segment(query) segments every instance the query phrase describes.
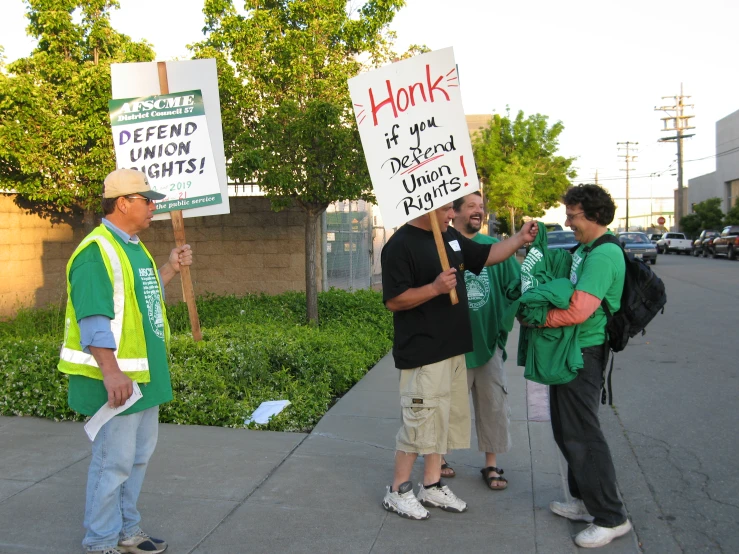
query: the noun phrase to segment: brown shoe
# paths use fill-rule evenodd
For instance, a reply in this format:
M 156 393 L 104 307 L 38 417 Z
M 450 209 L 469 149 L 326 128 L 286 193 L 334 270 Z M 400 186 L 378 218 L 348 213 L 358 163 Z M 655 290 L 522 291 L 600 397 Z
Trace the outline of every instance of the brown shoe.
M 167 543 L 163 540 L 152 537 L 140 530 L 137 534 L 124 540 L 119 540 L 118 549 L 121 553 L 134 554 L 159 554 L 165 551 L 168 547 Z

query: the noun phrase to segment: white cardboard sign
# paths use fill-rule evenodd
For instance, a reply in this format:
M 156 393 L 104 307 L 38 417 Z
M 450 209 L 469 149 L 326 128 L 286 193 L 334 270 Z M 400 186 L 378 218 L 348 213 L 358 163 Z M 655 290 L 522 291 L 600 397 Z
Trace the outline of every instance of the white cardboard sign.
M 221 201 L 200 207 L 185 207 L 181 214 L 186 218 L 230 213 L 226 168 L 216 65 L 215 59 L 202 59 L 198 60 L 174 61 L 166 62 L 168 85 L 171 94 L 188 91 L 200 91 L 214 163 L 214 170 L 208 190 L 217 190 Z M 112 99 L 126 99 L 159 96 L 160 91 L 157 62 L 143 62 L 139 63 L 111 64 L 112 90 Z M 153 219 L 169 219 L 169 212 L 157 213 Z M 198 160 L 197 165 L 198 176 L 200 169 Z
M 462 104 L 457 71 L 452 47 L 414 57 L 352 78 L 348 82 L 365 156 L 385 227 L 396 227 L 479 189 L 469 134 Z
M 166 197 L 156 202 L 156 213 L 177 210 L 182 210 L 222 203 L 201 92 L 194 90 L 162 95 L 113 100 L 109 101 L 110 117 L 118 168 L 135 169 L 145 173 L 152 188 Z

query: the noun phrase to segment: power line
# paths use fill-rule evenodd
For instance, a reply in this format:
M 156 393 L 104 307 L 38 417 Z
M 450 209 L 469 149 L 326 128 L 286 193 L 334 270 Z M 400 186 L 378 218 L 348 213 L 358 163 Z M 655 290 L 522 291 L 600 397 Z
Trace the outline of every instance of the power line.
M 739 151 L 739 147 L 735 147 L 726 151 L 703 157 L 689 160 L 684 160 L 685 163 L 690 162 L 697 161 L 701 161 L 706 159 L 715 158 L 734 153 L 734 152 Z
M 646 174 L 635 176 L 630 177 L 630 179 L 641 179 L 659 177 L 668 172 L 675 170 L 670 166 L 664 169 Z M 622 180 L 625 178 L 622 176 L 600 177 L 599 175 L 598 181 L 609 181 Z M 575 179 L 578 181 L 582 181 L 582 179 Z
M 735 153 L 735 152 L 739 151 L 739 147 L 736 147 L 729 150 L 708 156 L 687 160 L 683 160 L 683 163 L 689 163 L 723 156 Z M 631 176 L 630 179 L 640 179 L 658 177 L 662 176 L 666 172 L 674 170 L 671 163 L 671 166 L 665 169 L 656 171 L 646 174 L 635 176 Z M 610 181 L 623 180 L 624 176 L 611 176 L 603 177 L 599 176 L 598 181 Z M 576 167 L 574 168 L 579 171 L 584 170 L 584 168 Z M 576 179 L 577 181 L 581 181 L 581 179 Z

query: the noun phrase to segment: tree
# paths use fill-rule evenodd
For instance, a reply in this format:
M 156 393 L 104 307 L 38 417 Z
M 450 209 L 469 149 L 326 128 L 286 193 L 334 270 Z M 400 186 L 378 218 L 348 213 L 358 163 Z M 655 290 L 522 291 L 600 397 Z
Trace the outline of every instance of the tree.
M 724 215 L 721 209 L 722 200 L 717 197 L 713 197 L 693 205 L 693 213 L 683 216 L 680 226 L 687 236 L 695 237 L 699 235 L 701 230 L 705 229 L 720 230 L 723 224 Z
M 739 201 L 735 201 L 734 206 L 730 208 L 725 217 L 724 221 L 724 225 L 739 225 Z
M 691 237 L 693 238 L 697 237 L 702 229 L 706 228 L 703 224 L 699 215 L 695 213 L 691 214 L 687 214 L 682 217 L 680 227 L 687 237 Z
M 714 197 L 698 203 L 693 206 L 693 211 L 695 215 L 697 215 L 700 221 L 700 229 L 709 229 L 718 230 L 721 228 L 724 215 L 721 208 L 722 199 Z
M 109 12 L 118 6 L 117 0 L 27 0 L 29 25 L 26 31 L 39 42 L 29 57 L 7 64 L 7 75 L 0 76 L 0 183 L 18 192 L 17 202 L 31 201 L 39 212 L 47 216 L 70 210 L 83 210 L 86 228 L 94 226 L 94 215 L 99 208 L 103 179 L 116 166 L 107 103 L 111 92 L 110 64 L 115 62 L 148 61 L 155 57 L 148 43 L 136 42 L 110 28 Z
M 538 114 L 525 117 L 523 111 L 519 111 L 515 119 L 511 120 L 509 111 L 505 116 L 494 114 L 487 128 L 483 128 L 473 141 L 473 148 L 477 168 L 487 200 L 488 208 L 500 215 L 506 213 L 510 219 L 511 232 L 515 231 L 515 218 L 525 214 L 535 217 L 543 215 L 545 210 L 558 204 L 559 200 L 569 186 L 576 173 L 571 167 L 575 159 L 556 155 L 559 144 L 558 138 L 565 128 L 561 121 L 549 126 L 548 117 Z
M 392 36 L 387 27 L 404 0 L 368 0 L 354 13 L 348 11 L 346 0 L 246 0 L 246 14 L 239 14 L 230 0 L 206 0 L 204 10 L 206 18 L 206 40 L 194 46 L 196 57 L 215 57 L 218 64 L 226 156 L 229 161 L 229 176 L 237 182 L 257 181 L 277 211 L 295 202 L 305 212 L 307 320 L 317 323 L 316 231 L 319 218 L 331 202 L 342 200 L 374 200 L 348 92 L 347 80 L 362 71 L 361 57 L 365 57 L 372 63 L 380 63 L 394 57 L 390 48 Z

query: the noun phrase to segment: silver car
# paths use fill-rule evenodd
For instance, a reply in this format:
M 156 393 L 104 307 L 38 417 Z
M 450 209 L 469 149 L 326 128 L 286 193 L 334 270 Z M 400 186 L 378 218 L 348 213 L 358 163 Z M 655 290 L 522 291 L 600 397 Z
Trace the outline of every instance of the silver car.
M 567 249 L 569 250 L 579 245 L 578 241 L 575 239 L 574 232 L 561 230 L 563 231 L 556 231 L 548 232 L 547 235 L 548 249 Z
M 654 265 L 657 260 L 657 249 L 655 244 L 651 242 L 649 238 L 645 233 L 637 232 L 626 232 L 616 235 L 627 253 L 631 253 L 636 258 L 640 258 Z

